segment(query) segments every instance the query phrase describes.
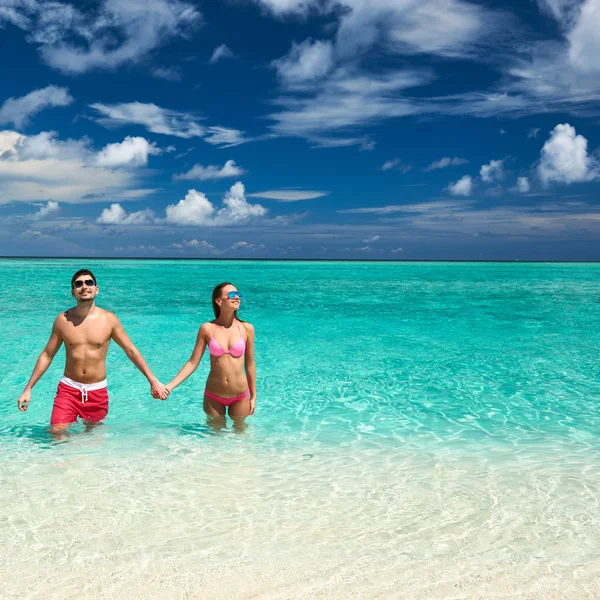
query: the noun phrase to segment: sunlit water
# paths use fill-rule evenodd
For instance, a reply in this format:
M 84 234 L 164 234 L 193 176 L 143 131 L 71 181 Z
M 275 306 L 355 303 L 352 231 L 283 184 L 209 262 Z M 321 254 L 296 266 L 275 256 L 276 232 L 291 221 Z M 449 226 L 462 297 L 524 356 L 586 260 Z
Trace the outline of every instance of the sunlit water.
M 600 576 L 600 265 L 573 264 L 325 263 L 0 260 L 0 379 L 3 401 L 0 408 L 0 598 L 471 598 L 600 598 Z M 100 285 L 99 306 L 115 311 L 158 377 L 167 382 L 190 356 L 199 324 L 211 318 L 210 293 L 214 284 L 231 280 L 244 294 L 242 316 L 256 325 L 258 408 L 245 433 L 208 428 L 201 407 L 207 362 L 164 403 L 152 400 L 146 381 L 116 345 L 110 348 L 108 363 L 111 409 L 104 425 L 87 434 L 80 425 L 63 441 L 54 441 L 46 432 L 55 389 L 64 365 L 64 349 L 35 389 L 28 414 L 19 414 L 15 404 L 58 313 L 70 306 L 69 276 L 83 265 L 94 269 Z

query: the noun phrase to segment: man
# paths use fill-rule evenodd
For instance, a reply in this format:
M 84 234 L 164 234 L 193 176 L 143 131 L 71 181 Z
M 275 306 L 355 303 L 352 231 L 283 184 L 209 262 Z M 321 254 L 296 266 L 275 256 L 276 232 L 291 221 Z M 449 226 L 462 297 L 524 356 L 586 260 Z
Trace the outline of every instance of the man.
M 108 410 L 108 400 L 106 374 L 106 357 L 111 338 L 123 349 L 128 357 L 150 382 L 152 397 L 165 399 L 170 394 L 152 373 L 141 354 L 129 339 L 117 317 L 113 314 L 96 306 L 95 299 L 99 291 L 95 277 L 91 271 L 83 269 L 75 273 L 71 281 L 71 294 L 77 300 L 77 305 L 58 316 L 55 321 L 47 344 L 37 361 L 30 379 L 18 401 L 19 410 L 26 412 L 30 401 L 32 388 L 47 370 L 63 341 L 66 349 L 66 362 L 64 376 L 59 384 L 51 416 L 51 433 L 63 431 L 80 417 L 88 427 L 106 418 Z

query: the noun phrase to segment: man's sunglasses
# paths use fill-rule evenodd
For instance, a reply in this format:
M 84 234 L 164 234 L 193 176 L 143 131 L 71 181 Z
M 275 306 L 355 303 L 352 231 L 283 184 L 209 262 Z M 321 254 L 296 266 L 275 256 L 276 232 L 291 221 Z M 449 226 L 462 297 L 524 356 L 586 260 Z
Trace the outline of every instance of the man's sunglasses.
M 227 293 L 227 298 L 232 299 L 234 299 L 236 296 L 241 299 L 243 296 L 243 294 L 241 292 L 237 291 L 231 291 Z
M 84 284 L 88 287 L 96 286 L 96 282 L 94 280 L 90 279 L 85 279 L 87 280 L 80 280 L 76 281 L 73 283 L 73 287 L 78 289 L 82 287 Z

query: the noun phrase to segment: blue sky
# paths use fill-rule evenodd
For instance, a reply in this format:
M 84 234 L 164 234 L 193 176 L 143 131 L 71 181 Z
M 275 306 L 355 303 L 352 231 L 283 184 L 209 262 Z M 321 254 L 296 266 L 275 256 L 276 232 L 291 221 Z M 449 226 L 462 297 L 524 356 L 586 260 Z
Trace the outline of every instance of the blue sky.
M 0 255 L 147 257 L 600 260 L 600 132 L 600 0 L 521 0 L 517 2 L 450 0 L 105 0 L 68 3 L 37 0 L 0 0 Z

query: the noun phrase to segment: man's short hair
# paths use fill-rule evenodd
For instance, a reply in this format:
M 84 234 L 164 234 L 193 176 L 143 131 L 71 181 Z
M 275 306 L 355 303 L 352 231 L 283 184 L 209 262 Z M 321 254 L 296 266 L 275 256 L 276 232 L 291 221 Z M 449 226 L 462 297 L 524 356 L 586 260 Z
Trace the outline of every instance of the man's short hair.
M 73 276 L 71 280 L 71 287 L 73 287 L 75 282 L 80 276 L 85 275 L 89 275 L 93 280 L 95 285 L 97 281 L 96 278 L 93 273 L 89 270 L 85 269 L 79 269 Z

